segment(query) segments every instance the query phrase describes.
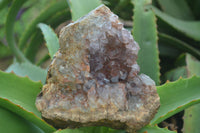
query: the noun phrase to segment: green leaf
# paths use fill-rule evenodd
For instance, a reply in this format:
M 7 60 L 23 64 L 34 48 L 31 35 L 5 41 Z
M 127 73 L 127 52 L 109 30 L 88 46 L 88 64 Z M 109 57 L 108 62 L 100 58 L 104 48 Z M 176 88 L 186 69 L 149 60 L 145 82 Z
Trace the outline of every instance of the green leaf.
M 17 115 L 16 114 L 11 112 L 8 110 L 1 107 L 0 108 L 0 119 L 1 117 L 0 122 L 0 131 L 3 133 L 42 133 L 42 131 L 38 128 L 35 126 L 30 122 Z
M 31 37 L 29 45 L 26 49 L 25 52 L 25 56 L 32 62 L 36 61 L 35 60 L 35 57 L 37 53 L 37 52 L 40 48 L 40 47 L 44 40 L 43 41 L 43 37 L 41 32 L 38 28 L 38 32 L 37 30 Z
M 190 76 L 195 75 L 196 75 L 200 76 L 200 61 L 191 56 L 192 55 L 187 54 L 186 56 L 186 60 L 187 66 L 189 73 Z
M 55 53 L 58 51 L 59 47 L 59 41 L 57 36 L 53 30 L 48 26 L 48 25 L 42 23 L 38 24 L 38 27 L 42 30 L 44 37 L 46 41 L 47 48 L 48 48 L 51 59 L 53 59 Z
M 53 28 L 58 28 L 59 30 L 58 26 L 59 26 L 64 23 L 66 24 L 67 22 L 67 24 L 71 22 L 71 13 L 69 8 L 63 10 L 59 12 L 58 12 L 53 16 L 47 20 L 46 24 L 48 24 Z M 62 27 L 64 25 L 60 26 Z
M 5 73 L 0 71 L 0 97 L 8 99 L 14 103 L 21 106 L 25 109 L 36 114 L 36 115 L 40 116 L 40 114 L 36 108 L 35 106 L 35 102 L 37 94 L 40 92 L 40 88 L 42 87 L 42 84 L 38 82 L 34 82 L 30 80 L 27 78 L 20 78 L 15 75 L 16 74 L 9 73 Z
M 121 130 L 112 129 L 107 127 L 80 127 L 82 128 L 74 129 L 69 129 L 59 130 L 54 133 L 125 133 L 125 131 Z
M 102 127 L 83 127 L 79 129 L 85 133 L 125 133 L 125 131 L 121 130 L 111 129 L 111 128 L 100 126 Z
M 200 104 L 197 104 L 191 107 L 186 109 L 184 115 L 184 119 L 183 132 L 186 133 L 199 133 L 199 129 L 200 115 Z M 200 76 L 200 62 L 190 55 L 188 54 L 187 53 L 186 58 L 187 65 L 189 76 L 196 75 Z M 193 91 L 193 90 L 194 89 L 190 90 Z
M 186 54 L 184 53 L 182 53 L 176 60 L 174 64 L 176 67 L 186 66 Z
M 67 0 L 68 3 L 71 10 L 72 18 L 73 21 L 77 21 L 76 20 L 90 12 L 92 10 L 99 6 L 101 4 L 100 0 Z
M 200 102 L 200 88 L 199 90 L 200 82 L 200 77 L 197 77 L 195 76 L 188 79 L 180 79 L 174 82 L 165 83 L 164 85 L 160 86 L 157 87 L 157 91 L 160 97 L 161 106 L 160 107 L 157 113 L 151 122 L 152 126 L 153 124 L 157 124 L 175 114 L 183 110 L 188 107 Z
M 186 1 L 184 0 L 158 0 L 159 3 L 164 12 L 170 15 L 179 19 L 188 20 L 193 20 L 194 18 L 194 17 Z
M 130 4 L 130 1 L 128 0 L 120 0 L 112 11 L 116 14 L 120 14 L 122 12 L 127 9 L 127 8 Z M 127 11 L 126 14 L 128 14 Z M 111 4 L 113 4 L 112 2 Z M 115 1 L 115 3 L 116 3 L 116 2 Z M 132 10 L 132 9 L 131 8 L 131 10 Z
M 192 107 L 186 109 L 184 112 L 184 116 L 183 118 L 184 122 L 183 129 L 183 133 L 199 133 L 199 128 L 200 118 L 199 120 L 200 114 L 200 104 L 195 104 L 197 105 L 191 106 Z
M 12 54 L 9 48 L 4 45 L 0 43 L 0 58 L 1 58 L 12 55 Z
M 200 51 L 195 48 L 194 49 L 191 45 L 184 42 L 176 38 L 169 35 L 163 33 L 159 33 L 159 42 L 165 43 L 167 45 L 172 46 L 177 49 L 183 52 L 187 52 L 193 55 L 199 59 L 200 59 Z M 171 55 L 171 52 L 170 53 Z
M 63 130 L 58 130 L 54 133 L 85 133 L 79 129 L 65 129 Z
M 39 13 L 39 16 L 31 22 L 29 26 L 26 28 L 21 37 L 19 41 L 20 50 L 21 48 L 22 50 L 25 46 L 31 35 L 37 30 L 36 27 L 38 23 L 43 22 L 58 12 L 63 10 L 67 8 L 68 8 L 67 5 L 66 0 L 59 0 L 61 1 L 57 1 L 52 4 L 44 9 L 40 15 Z
M 131 20 L 131 19 L 133 15 L 133 11 L 132 13 L 133 7 L 132 3 L 131 5 L 131 0 L 117 0 L 120 2 L 118 2 L 115 0 L 114 1 L 112 0 L 112 2 L 111 1 L 108 2 L 111 2 L 108 6 L 109 6 L 110 9 L 122 19 L 125 20 Z M 114 6 L 114 8 L 111 7 Z M 115 5 L 116 3 L 116 7 Z
M 26 1 L 27 0 L 14 0 L 14 2 L 12 4 L 8 13 L 5 26 L 6 30 L 6 39 L 9 47 L 16 57 L 18 61 L 22 62 L 27 61 L 27 60 L 23 54 L 16 45 L 15 43 L 14 32 L 14 27 L 15 21 L 17 14 L 21 7 Z
M 160 82 L 159 77 L 160 76 L 159 69 L 159 61 L 157 44 L 157 40 L 156 19 L 154 13 L 153 14 L 152 10 L 147 10 L 145 7 L 146 3 L 147 4 L 145 0 L 132 0 L 132 1 L 134 4 L 134 14 L 133 21 L 134 19 L 133 26 L 133 36 L 135 40 L 139 45 L 140 46 L 140 50 L 138 54 L 138 59 L 137 61 L 140 67 L 141 73 L 144 73 L 151 77 L 156 83 L 158 86 Z
M 200 6 L 200 1 L 198 0 L 187 0 L 188 5 L 189 4 L 191 11 L 192 9 L 193 14 L 198 21 L 200 18 L 199 8 Z
M 158 36 L 159 34 L 158 38 L 159 36 L 158 45 L 159 51 L 159 55 L 165 57 L 169 59 L 172 58 L 177 58 L 181 53 L 181 51 L 173 46 L 174 45 L 171 45 L 168 43 L 163 39 L 159 37 L 160 35 L 159 33 Z
M 42 84 L 38 82 L 34 82 L 30 80 L 27 78 L 21 78 L 11 73 L 5 73 L 0 71 L 0 106 L 8 110 L 17 114 L 27 120 L 31 122 L 37 126 L 41 129 L 46 132 L 53 132 L 55 129 L 49 125 L 40 118 L 41 116 L 40 112 L 36 109 L 35 104 L 36 97 L 39 92 L 40 92 L 40 88 L 42 87 Z
M 1 98 L 1 95 L 0 97 L 0 107 L 2 107 L 22 117 L 36 126 L 45 132 L 52 132 L 56 130 L 52 127 L 52 126 L 48 124 L 38 116 L 37 116 L 32 112 L 31 112 L 28 110 L 26 110 L 21 106 L 12 102 L 5 98 Z M 18 99 L 11 99 L 16 102 Z M 21 102 L 21 101 L 17 101 L 19 102 Z
M 50 59 L 50 58 L 49 54 L 46 54 L 42 59 L 38 61 L 37 66 L 39 66 L 43 63 L 49 59 Z
M 0 0 L 0 12 L 5 6 L 9 6 L 7 5 L 13 1 L 14 0 Z
M 25 51 L 25 54 L 27 58 L 31 60 L 31 62 L 34 62 L 35 61 L 35 57 L 37 53 L 38 49 L 39 51 L 40 46 L 43 42 L 44 41 L 43 38 L 41 31 L 38 29 L 31 37 L 31 39 L 29 45 Z M 57 13 L 46 21 L 44 22 L 49 25 L 53 28 L 57 28 L 56 27 L 64 22 L 65 22 L 71 18 L 69 8 L 66 9 L 62 11 L 57 12 Z
M 168 80 L 173 81 L 178 80 L 181 76 L 183 78 L 187 78 L 187 71 L 185 66 L 181 67 L 179 67 L 169 71 L 166 73 L 165 74 L 165 80 Z
M 3 40 L 4 37 L 5 39 L 5 24 L 7 16 L 9 9 L 8 5 L 7 7 L 6 7 L 2 9 L 0 9 L 0 17 L 1 15 L 0 24 L 0 43 L 4 43 L 5 44 Z
M 200 21 L 184 21 L 173 17 L 163 12 L 162 12 L 155 7 L 153 7 L 153 9 L 156 15 L 161 19 L 167 23 L 175 29 L 181 32 L 187 36 L 197 41 L 200 41 L 200 37 L 199 33 L 200 29 Z
M 145 127 L 144 127 L 140 130 L 136 132 L 139 133 L 176 133 L 176 131 L 171 131 L 165 128 L 160 128 L 157 126 L 147 126 Z
M 23 76 L 28 76 L 31 80 L 36 81 L 40 81 L 44 84 L 45 84 L 47 72 L 47 70 L 41 68 L 30 63 L 15 63 L 11 65 L 11 67 L 10 65 L 6 71 L 7 72 L 12 72 L 12 71 L 17 75 L 21 76 L 25 77 Z

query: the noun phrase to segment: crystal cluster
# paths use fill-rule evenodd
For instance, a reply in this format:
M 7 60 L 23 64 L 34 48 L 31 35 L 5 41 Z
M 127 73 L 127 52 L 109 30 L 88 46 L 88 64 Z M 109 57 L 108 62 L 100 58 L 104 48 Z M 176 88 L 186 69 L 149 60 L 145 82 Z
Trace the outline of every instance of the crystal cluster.
M 84 126 L 107 126 L 118 129 L 125 129 L 130 132 L 133 132 L 148 124 L 156 112 L 160 104 L 154 81 L 147 76 L 143 74 L 138 75 L 139 71 L 139 67 L 136 61 L 139 48 L 138 44 L 134 40 L 130 32 L 123 28 L 123 24 L 119 22 L 118 17 L 114 14 L 105 6 L 101 5 L 87 15 L 72 23 L 62 29 L 59 39 L 60 43 L 60 49 L 56 54 L 49 68 L 46 85 L 44 85 L 41 92 L 38 96 L 36 102 L 36 106 L 41 113 L 43 118 L 48 122 L 58 128 L 74 128 Z

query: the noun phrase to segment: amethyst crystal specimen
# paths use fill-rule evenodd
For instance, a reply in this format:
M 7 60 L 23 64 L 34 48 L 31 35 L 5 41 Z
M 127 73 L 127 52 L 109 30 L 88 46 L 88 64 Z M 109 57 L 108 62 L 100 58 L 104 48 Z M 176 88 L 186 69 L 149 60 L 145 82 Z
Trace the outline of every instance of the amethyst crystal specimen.
M 123 24 L 119 22 L 118 17 L 111 12 L 106 6 L 101 5 L 87 15 L 72 23 L 62 29 L 60 37 L 60 48 L 52 62 L 49 68 L 46 85 L 42 89 L 42 91 L 37 98 L 36 105 L 45 120 L 56 127 L 63 128 L 74 128 L 84 126 L 107 126 L 118 129 L 125 129 L 130 132 L 137 130 L 149 123 L 154 116 L 160 104 L 154 81 L 144 74 L 138 75 L 139 67 L 136 61 L 139 48 L 138 44 L 134 40 L 130 32 L 123 28 Z

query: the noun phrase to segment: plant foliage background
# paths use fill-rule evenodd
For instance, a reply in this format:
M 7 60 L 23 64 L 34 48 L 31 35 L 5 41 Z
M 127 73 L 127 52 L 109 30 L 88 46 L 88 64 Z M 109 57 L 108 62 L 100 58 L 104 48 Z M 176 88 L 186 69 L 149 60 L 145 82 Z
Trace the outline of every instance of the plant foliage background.
M 149 133 L 173 133 L 177 132 L 190 133 L 199 133 L 200 109 L 200 51 L 200 14 L 199 10 L 200 4 L 200 0 L 103 0 L 41 0 L 0 0 L 0 95 L 0 132 L 13 133 L 11 132 L 24 133 L 44 133 L 117 133 L 126 133 L 122 130 L 116 130 L 106 127 L 85 127 L 78 129 L 70 129 L 58 130 L 53 127 L 42 120 L 40 112 L 35 108 L 35 100 L 37 95 L 45 82 L 48 66 L 54 54 L 59 48 L 58 38 L 60 29 L 72 21 L 76 20 L 101 4 L 107 5 L 113 12 L 117 14 L 127 29 L 131 31 L 135 40 L 139 43 L 141 50 L 139 51 L 138 60 L 142 73 L 149 75 L 156 83 L 158 92 L 161 99 L 161 106 L 154 118 L 147 126 L 141 129 L 138 133 L 148 132 Z

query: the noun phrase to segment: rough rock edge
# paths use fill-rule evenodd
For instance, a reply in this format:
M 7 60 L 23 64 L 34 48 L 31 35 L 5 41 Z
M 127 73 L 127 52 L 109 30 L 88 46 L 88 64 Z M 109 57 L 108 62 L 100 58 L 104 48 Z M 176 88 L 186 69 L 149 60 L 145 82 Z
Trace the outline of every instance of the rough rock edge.
M 85 114 L 80 114 L 80 112 L 75 113 L 74 111 L 72 116 L 72 114 L 68 116 L 65 114 L 67 114 L 65 109 L 64 111 L 65 115 L 63 117 L 62 112 L 60 109 L 44 109 L 40 110 L 42 113 L 43 118 L 48 122 L 56 127 L 60 127 L 64 128 L 68 127 L 73 128 L 84 126 L 89 126 L 93 125 L 100 126 L 107 126 L 118 129 L 125 129 L 130 132 L 133 132 L 139 129 L 145 125 L 152 119 L 156 112 L 159 106 L 159 99 L 160 101 L 158 94 L 157 95 L 155 86 L 146 86 L 146 88 L 150 87 L 149 91 L 150 90 L 154 91 L 152 93 L 147 95 L 149 99 L 150 100 L 144 100 L 150 102 L 146 108 L 151 108 L 150 105 L 156 108 L 153 109 L 155 110 L 149 110 L 148 115 L 151 115 L 149 116 L 142 115 L 140 114 L 142 113 L 138 112 L 133 115 L 132 113 L 134 112 L 130 111 L 123 111 L 121 112 L 119 111 L 111 113 L 113 111 L 106 111 L 109 112 L 109 115 L 104 112 L 100 113 L 99 114 L 98 110 L 94 110 L 95 113 L 93 117 L 97 117 L 95 119 L 89 118 L 87 119 L 89 120 L 80 120 L 85 117 L 79 117 L 84 115 Z M 146 117 L 142 119 L 129 122 L 129 120 L 133 120 L 135 116 L 141 116 Z M 90 12 L 89 14 L 82 18 L 78 20 L 78 21 L 67 26 L 68 27 L 72 25 L 80 22 L 81 20 L 90 15 Z M 99 10 L 102 8 L 108 8 L 103 5 L 99 7 L 94 10 Z M 122 115 L 119 117 L 117 116 L 125 112 L 126 116 Z M 123 118 L 123 117 L 127 117 L 122 121 L 123 120 L 118 120 L 118 118 Z M 65 32 L 64 29 L 66 28 L 63 28 L 61 36 Z M 59 50 L 55 56 L 56 59 L 58 55 L 60 50 Z M 39 103 L 40 99 L 40 96 L 38 96 L 37 100 Z M 99 108 L 99 110 L 103 111 L 106 109 L 102 108 L 103 109 Z M 43 91 L 45 87 L 49 87 L 46 84 L 43 88 Z M 87 113 L 86 113 L 85 116 L 92 117 L 87 115 L 89 114 Z M 78 122 L 80 121 L 85 121 L 84 123 Z M 37 108 L 39 109 L 40 108 L 37 104 Z M 60 111 L 61 115 L 58 115 Z M 49 70 L 51 70 L 51 65 Z M 72 120 L 68 119 L 71 118 Z

